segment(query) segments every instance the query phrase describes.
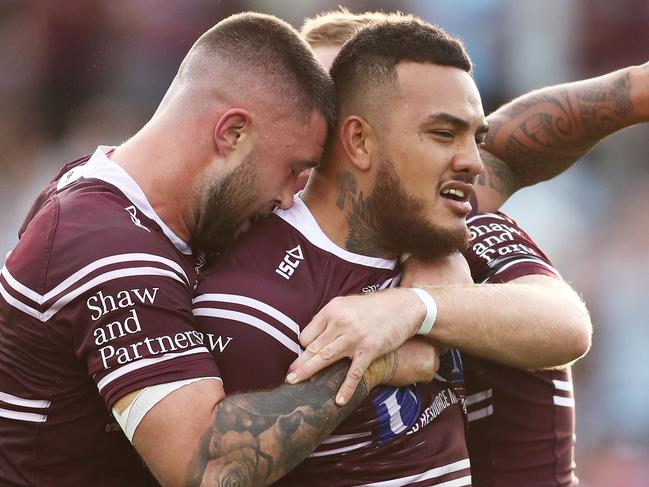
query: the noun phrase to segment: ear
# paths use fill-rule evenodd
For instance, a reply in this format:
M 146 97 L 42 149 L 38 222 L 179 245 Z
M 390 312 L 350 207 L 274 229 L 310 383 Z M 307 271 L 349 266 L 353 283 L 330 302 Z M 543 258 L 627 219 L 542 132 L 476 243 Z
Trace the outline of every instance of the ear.
M 248 111 L 242 108 L 232 108 L 223 113 L 217 122 L 214 131 L 214 138 L 217 151 L 222 155 L 226 155 L 236 149 L 244 143 L 247 135 L 249 135 L 252 122 L 252 116 Z
M 348 158 L 359 170 L 366 171 L 371 167 L 371 160 L 370 156 L 373 143 L 373 131 L 371 126 L 366 120 L 358 116 L 352 115 L 345 118 L 340 124 L 340 134 L 341 143 Z

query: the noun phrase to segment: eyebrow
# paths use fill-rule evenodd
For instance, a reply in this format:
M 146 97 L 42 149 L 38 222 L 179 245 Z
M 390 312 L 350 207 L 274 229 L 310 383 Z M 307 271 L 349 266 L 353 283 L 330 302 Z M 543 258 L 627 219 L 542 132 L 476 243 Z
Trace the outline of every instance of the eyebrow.
M 430 115 L 426 118 L 424 123 L 442 122 L 452 124 L 457 130 L 468 130 L 470 124 L 465 120 L 445 112 L 441 112 Z M 487 123 L 483 122 L 476 130 L 476 134 L 483 134 L 487 132 L 489 128 Z

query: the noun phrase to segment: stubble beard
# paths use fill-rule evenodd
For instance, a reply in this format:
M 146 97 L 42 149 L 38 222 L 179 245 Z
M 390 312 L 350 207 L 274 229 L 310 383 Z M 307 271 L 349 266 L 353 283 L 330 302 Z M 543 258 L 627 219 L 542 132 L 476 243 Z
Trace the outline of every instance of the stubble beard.
M 208 265 L 212 266 L 220 262 L 239 234 L 242 227 L 253 215 L 259 187 L 258 181 L 253 162 L 255 155 L 253 151 L 245 160 L 230 173 L 220 180 L 213 183 L 207 190 L 207 195 L 204 199 L 204 212 L 198 216 L 197 227 L 191 242 L 193 248 L 204 254 Z

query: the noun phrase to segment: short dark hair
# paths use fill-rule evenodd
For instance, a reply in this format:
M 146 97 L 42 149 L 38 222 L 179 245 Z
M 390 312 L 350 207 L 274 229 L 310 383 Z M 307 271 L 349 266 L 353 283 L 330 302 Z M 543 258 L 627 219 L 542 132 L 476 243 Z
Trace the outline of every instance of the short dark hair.
M 344 107 L 348 101 L 353 100 L 356 107 L 364 107 L 367 113 L 358 113 L 365 116 L 371 115 L 370 105 L 376 105 L 376 101 L 372 99 L 378 90 L 398 89 L 396 67 L 401 62 L 429 63 L 444 66 L 455 67 L 472 74 L 472 63 L 461 41 L 452 37 L 442 29 L 413 16 L 393 14 L 381 20 L 377 20 L 362 28 L 342 48 L 332 65 L 330 72 L 334 80 L 339 106 Z
M 201 54 L 205 53 L 219 57 L 253 75 L 255 83 L 265 85 L 274 93 L 282 97 L 286 104 L 308 109 L 310 113 L 314 108 L 323 114 L 330 128 L 336 124 L 335 90 L 331 78 L 317 60 L 311 49 L 292 26 L 274 16 L 250 12 L 246 12 L 231 16 L 221 21 L 202 35 L 191 48 Z

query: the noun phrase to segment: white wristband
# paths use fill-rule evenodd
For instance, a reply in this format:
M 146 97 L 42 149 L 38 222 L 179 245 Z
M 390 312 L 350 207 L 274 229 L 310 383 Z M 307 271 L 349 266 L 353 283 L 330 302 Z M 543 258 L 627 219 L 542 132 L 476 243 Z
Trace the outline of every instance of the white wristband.
M 420 335 L 428 335 L 434 324 L 437 316 L 437 306 L 432 296 L 425 291 L 421 289 L 417 288 L 408 288 L 412 291 L 419 297 L 426 307 L 427 311 L 426 315 L 417 334 Z

